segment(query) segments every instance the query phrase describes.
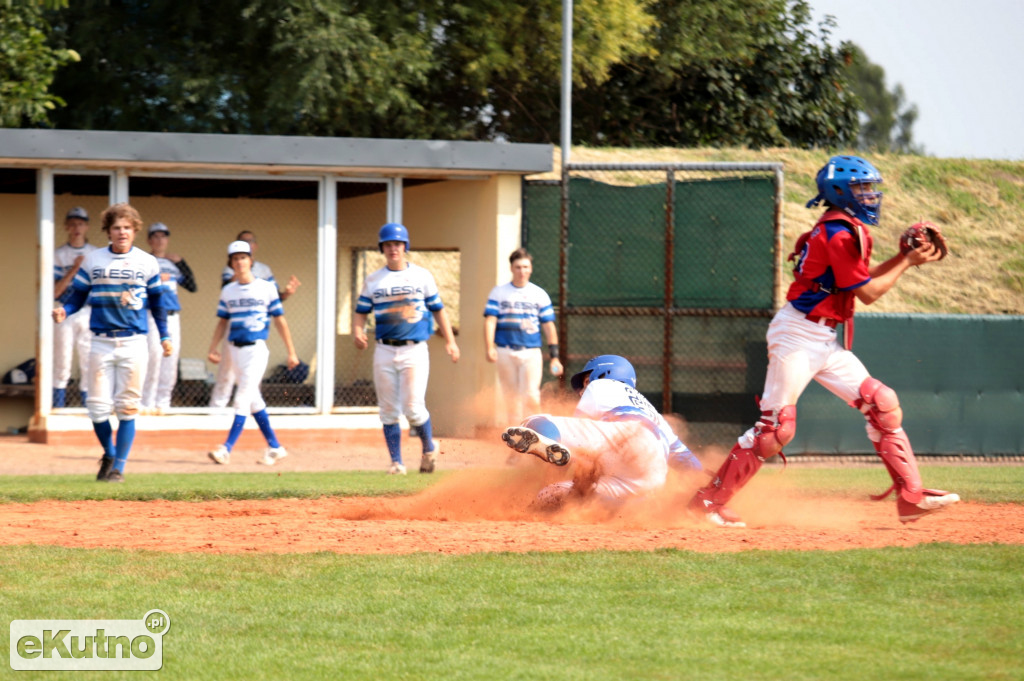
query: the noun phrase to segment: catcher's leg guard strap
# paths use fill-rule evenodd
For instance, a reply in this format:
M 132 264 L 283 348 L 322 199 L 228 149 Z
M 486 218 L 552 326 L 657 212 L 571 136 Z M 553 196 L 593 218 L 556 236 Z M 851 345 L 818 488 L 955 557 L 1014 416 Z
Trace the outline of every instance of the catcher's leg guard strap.
M 867 378 L 860 387 L 861 399 L 854 405 L 864 413 L 868 423 L 868 429 L 877 453 L 883 461 L 901 497 L 911 503 L 918 503 L 923 497 L 922 481 L 913 451 L 908 438 L 902 427 L 902 411 L 895 391 L 873 378 Z
M 753 439 L 752 448 L 763 461 L 780 453 L 786 444 L 790 442 L 795 435 L 796 425 L 796 405 L 787 405 L 778 410 L 777 414 L 771 411 L 765 411 L 755 426 L 752 433 Z

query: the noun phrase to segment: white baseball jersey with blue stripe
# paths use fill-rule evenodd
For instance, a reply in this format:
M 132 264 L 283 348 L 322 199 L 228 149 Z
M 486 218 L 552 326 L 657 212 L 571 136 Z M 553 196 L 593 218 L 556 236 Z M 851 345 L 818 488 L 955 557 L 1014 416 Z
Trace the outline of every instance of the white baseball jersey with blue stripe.
M 79 256 L 86 256 L 93 251 L 99 248 L 94 245 L 87 242 L 80 248 L 77 248 L 68 243 L 66 243 L 56 249 L 54 257 L 54 281 L 55 283 L 61 279 L 74 264 L 75 259 Z M 66 303 L 71 294 L 72 287 L 68 286 L 58 300 L 62 303 Z
M 405 270 L 393 271 L 385 267 L 367 276 L 356 306 L 356 313 L 364 314 L 374 313 L 376 339 L 425 341 L 429 338 L 433 327 L 430 313 L 441 310 L 444 306 L 439 295 L 439 291 L 431 272 L 410 262 Z
M 681 462 L 689 461 L 693 455 L 684 443 L 677 436 L 664 418 L 650 402 L 639 392 L 622 382 L 610 379 L 598 379 L 590 382 L 584 391 L 576 408 L 575 416 L 607 421 L 638 421 L 658 436 L 665 448 L 666 459 L 675 459 Z
M 496 317 L 495 344 L 504 347 L 518 346 L 532 348 L 541 347 L 541 323 L 556 321 L 551 300 L 547 292 L 529 281 L 524 287 L 516 287 L 510 282 L 493 288 L 488 298 L 484 315 Z
M 246 343 L 268 339 L 271 317 L 283 315 L 283 309 L 276 286 L 265 279 L 255 279 L 247 284 L 233 282 L 222 287 L 216 316 L 229 320 L 228 340 L 232 342 L 241 342 Z
M 136 247 L 123 254 L 114 253 L 109 246 L 91 252 L 85 259 L 72 282 L 76 294 L 87 296 L 87 304 L 91 306 L 90 329 L 95 333 L 122 330 L 130 330 L 143 335 L 148 333 L 147 301 L 151 294 L 160 295 L 164 290 L 157 261 L 152 255 Z

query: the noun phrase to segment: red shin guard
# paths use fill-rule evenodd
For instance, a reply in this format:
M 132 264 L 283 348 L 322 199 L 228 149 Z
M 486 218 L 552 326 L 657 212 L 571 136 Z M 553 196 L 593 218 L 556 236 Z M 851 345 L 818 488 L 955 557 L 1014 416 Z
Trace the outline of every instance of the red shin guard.
M 763 459 L 759 457 L 750 449 L 743 448 L 737 443 L 731 451 L 711 482 L 699 490 L 689 504 L 691 509 L 707 512 L 723 506 L 756 474 L 763 464 Z

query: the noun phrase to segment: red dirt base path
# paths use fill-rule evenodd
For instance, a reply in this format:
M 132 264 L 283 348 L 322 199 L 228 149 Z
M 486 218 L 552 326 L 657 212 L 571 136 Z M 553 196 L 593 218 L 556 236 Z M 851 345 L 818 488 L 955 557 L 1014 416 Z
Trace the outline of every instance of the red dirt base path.
M 862 547 L 907 546 L 935 542 L 1024 544 L 1024 514 L 1016 504 L 986 505 L 966 501 L 907 526 L 897 522 L 894 501 L 872 502 L 866 499 L 810 497 L 789 487 L 785 476 L 756 477 L 733 506 L 751 525 L 746 529 L 718 529 L 688 517 L 681 509 L 700 481 L 673 475 L 662 495 L 613 514 L 594 507 L 576 506 L 552 516 L 527 510 L 535 490 L 567 473 L 528 456 L 514 466 L 504 465 L 508 450 L 497 444 L 467 441 L 444 441 L 439 468 L 460 470 L 422 493 L 411 497 L 193 502 L 49 501 L 26 504 L 0 504 L 0 545 L 41 544 L 89 548 L 122 548 L 180 552 L 234 553 L 243 552 L 437 553 L 678 549 L 713 552 L 752 550 L 840 550 Z M 255 465 L 259 451 L 236 451 L 229 469 L 205 462 L 205 450 L 142 448 L 134 454 L 125 473 L 130 486 L 132 472 L 255 470 L 284 475 L 296 470 L 383 469 L 386 459 L 382 445 L 369 439 L 330 451 L 290 449 L 291 455 L 272 470 Z M 0 439 L 0 475 L 57 472 L 95 474 L 97 455 L 94 447 L 71 448 L 32 444 L 10 437 Z M 879 468 L 880 486 L 887 480 L 884 470 Z

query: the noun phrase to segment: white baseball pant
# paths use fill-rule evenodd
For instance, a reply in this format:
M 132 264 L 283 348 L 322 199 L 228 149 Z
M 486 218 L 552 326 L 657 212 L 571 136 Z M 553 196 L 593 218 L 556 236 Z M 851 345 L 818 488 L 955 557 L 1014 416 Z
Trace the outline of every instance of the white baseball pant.
M 810 321 L 788 303 L 774 317 L 767 333 L 769 361 L 764 388 L 760 402 L 760 410 L 776 412 L 789 404 L 794 406 L 812 379 L 847 403 L 851 403 L 860 397 L 859 388 L 869 376 L 868 370 L 854 354 L 841 346 L 835 329 Z M 742 447 L 753 447 L 753 427 L 738 439 Z
M 582 418 L 542 415 L 556 426 L 559 432 L 558 442 L 569 450 L 574 460 L 592 465 L 599 475 L 591 493 L 607 503 L 614 505 L 632 497 L 647 495 L 663 487 L 667 477 L 667 444 L 651 430 L 636 421 L 605 422 Z
M 266 408 L 266 404 L 261 394 L 260 384 L 269 360 L 269 350 L 264 340 L 257 340 L 254 345 L 239 347 L 229 343 L 228 349 L 237 372 L 237 387 L 234 403 L 236 415 L 247 416 L 259 412 Z
M 425 401 L 425 396 L 429 375 L 429 351 L 427 342 L 420 342 L 412 345 L 392 346 L 376 343 L 374 358 L 374 380 L 381 422 L 386 425 L 398 423 L 400 415 L 404 414 L 411 425 L 417 426 L 426 422 L 429 416 Z
M 84 306 L 59 324 L 54 324 L 54 341 L 53 388 L 65 389 L 71 377 L 74 355 L 77 354 L 79 369 L 79 387 L 85 390 L 89 377 L 89 359 L 92 336 L 89 326 L 91 306 Z
M 114 412 L 119 420 L 133 420 L 137 414 L 140 402 L 144 370 L 148 357 L 148 347 L 145 334 L 138 334 L 123 338 L 109 338 L 94 334 L 89 360 L 91 371 L 86 405 L 91 420 L 95 423 L 106 422 Z
M 500 346 L 496 348 L 497 353 L 496 366 L 507 418 L 506 423 L 518 423 L 528 414 L 538 413 L 540 409 L 540 385 L 543 369 L 543 356 L 540 348 L 528 348 L 517 350 Z
M 147 339 L 149 351 L 149 360 L 147 365 L 141 403 L 143 407 L 166 409 L 170 407 L 173 389 L 177 380 L 181 343 L 180 315 L 176 314 L 167 316 L 167 330 L 173 350 L 170 356 L 164 357 L 159 333 L 150 311 Z

